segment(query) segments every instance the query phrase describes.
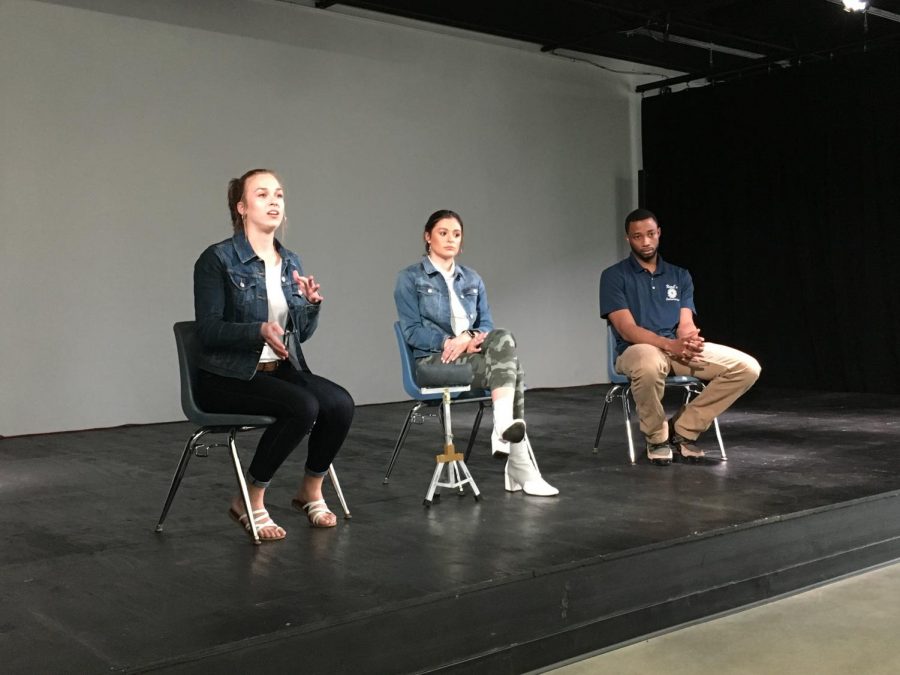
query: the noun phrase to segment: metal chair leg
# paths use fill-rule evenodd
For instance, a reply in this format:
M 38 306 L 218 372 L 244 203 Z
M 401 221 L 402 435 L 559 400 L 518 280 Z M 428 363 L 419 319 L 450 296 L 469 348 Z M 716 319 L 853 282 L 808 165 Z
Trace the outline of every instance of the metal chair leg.
M 727 461 L 727 457 L 723 440 L 718 421 L 718 418 L 714 418 L 713 423 L 721 454 L 721 458 L 723 462 Z
M 726 462 L 727 458 L 723 438 L 720 429 L 718 418 L 713 418 L 713 424 L 721 455 L 721 461 Z M 706 385 L 702 382 L 698 385 L 692 385 L 685 386 L 685 392 L 684 405 L 686 405 L 690 402 L 692 395 L 702 393 Z M 698 388 L 692 388 L 695 386 Z
M 163 529 L 163 525 L 175 495 L 181 483 L 194 449 L 195 443 L 208 432 L 202 428 L 195 431 L 187 442 L 177 467 L 157 525 L 155 531 L 160 533 Z
M 623 411 L 629 450 L 629 456 L 631 464 L 634 465 L 636 462 L 635 450 L 632 430 L 629 399 L 630 388 L 623 388 L 621 394 L 623 406 Z
M 404 423 L 397 441 L 383 480 L 383 484 L 387 484 L 397 459 L 407 436 L 412 418 L 426 404 L 418 401 L 410 410 Z
M 468 462 L 472 450 L 479 431 L 485 406 L 484 401 L 479 401 L 479 407 L 470 435 L 466 451 L 464 457 L 464 461 Z
M 332 464 L 328 469 L 328 473 L 345 515 L 345 519 L 351 519 L 351 514 L 346 501 L 336 473 Z
M 593 448 L 593 452 L 595 455 L 598 451 L 600 439 L 605 426 L 609 405 L 611 400 L 608 392 L 604 402 L 598 427 L 594 445 Z
M 255 521 L 247 487 L 242 467 L 236 446 L 235 439 L 237 428 L 232 428 L 229 432 L 228 444 L 231 451 L 233 464 L 235 472 L 243 499 L 245 510 L 250 526 L 254 544 L 259 545 L 261 544 Z

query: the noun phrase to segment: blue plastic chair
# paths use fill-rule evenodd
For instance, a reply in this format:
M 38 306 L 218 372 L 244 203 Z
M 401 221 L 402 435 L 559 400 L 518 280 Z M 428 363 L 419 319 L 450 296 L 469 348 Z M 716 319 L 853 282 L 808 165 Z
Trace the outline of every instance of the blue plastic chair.
M 243 470 L 235 443 L 236 433 L 265 427 L 276 422 L 275 418 L 255 415 L 209 413 L 202 410 L 196 402 L 195 395 L 198 379 L 198 369 L 196 361 L 200 348 L 193 320 L 173 324 L 178 355 L 181 386 L 181 399 L 182 409 L 187 419 L 199 427 L 187 441 L 175 473 L 155 532 L 162 532 L 165 519 L 186 471 L 189 460 L 195 454 L 199 457 L 206 457 L 210 448 L 229 447 L 234 470 L 247 514 L 252 511 Z M 329 475 L 346 517 L 351 517 L 334 468 L 329 466 Z M 202 437 L 211 433 L 228 434 L 228 443 L 198 444 Z M 261 544 L 255 523 L 251 517 L 250 521 L 253 543 Z
M 620 398 L 622 403 L 629 453 L 631 464 L 635 464 L 636 460 L 631 421 L 630 392 L 630 379 L 615 370 L 616 350 L 616 342 L 611 327 L 607 323 L 607 364 L 608 376 L 612 385 L 606 393 L 593 449 L 594 454 L 598 452 L 600 440 L 605 424 L 610 403 L 616 398 Z M 706 385 L 702 380 L 692 376 L 684 376 L 674 375 L 666 378 L 665 388 L 681 388 L 684 392 L 684 404 L 688 403 L 692 397 L 702 392 Z M 713 423 L 721 454 L 721 461 L 728 461 L 717 417 Z
M 399 322 L 394 322 L 394 330 L 400 355 L 403 389 L 415 402 L 406 417 L 384 477 L 383 484 L 387 484 L 401 450 L 405 442 L 411 422 L 422 423 L 424 416 L 419 412 L 424 408 L 437 408 L 439 417 L 441 414 L 442 393 L 424 394 L 415 379 L 415 359 L 411 348 L 405 340 Z M 490 400 L 490 390 L 475 389 L 452 396 L 452 404 L 471 403 L 478 403 L 479 407 L 470 434 L 464 460 L 468 461 L 479 430 L 485 406 Z M 444 422 L 441 416 L 442 428 Z

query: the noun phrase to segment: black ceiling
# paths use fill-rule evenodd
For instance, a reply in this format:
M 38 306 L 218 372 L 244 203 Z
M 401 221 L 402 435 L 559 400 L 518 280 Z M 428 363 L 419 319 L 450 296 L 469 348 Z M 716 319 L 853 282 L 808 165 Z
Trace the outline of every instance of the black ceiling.
M 694 76 L 725 80 L 730 73 L 782 63 L 826 59 L 837 53 L 853 50 L 900 47 L 900 24 L 889 17 L 900 19 L 900 0 L 874 0 L 868 13 L 850 13 L 831 0 L 409 0 L 318 0 L 315 5 L 321 9 L 343 5 L 535 43 L 547 52 L 554 49 L 571 50 L 679 71 Z M 743 52 L 729 53 L 721 48 Z

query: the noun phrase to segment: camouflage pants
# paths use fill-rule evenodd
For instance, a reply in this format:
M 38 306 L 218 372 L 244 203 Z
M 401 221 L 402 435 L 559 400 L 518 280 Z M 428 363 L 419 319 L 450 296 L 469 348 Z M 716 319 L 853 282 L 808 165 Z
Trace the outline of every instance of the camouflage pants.
M 454 363 L 470 363 L 475 373 L 471 388 L 495 389 L 505 387 L 514 387 L 513 414 L 515 418 L 524 418 L 524 372 L 517 357 L 515 340 L 511 333 L 504 329 L 495 329 L 490 332 L 481 347 L 481 353 L 463 353 Z M 441 354 L 436 353 L 429 356 L 418 359 L 417 363 L 440 364 Z

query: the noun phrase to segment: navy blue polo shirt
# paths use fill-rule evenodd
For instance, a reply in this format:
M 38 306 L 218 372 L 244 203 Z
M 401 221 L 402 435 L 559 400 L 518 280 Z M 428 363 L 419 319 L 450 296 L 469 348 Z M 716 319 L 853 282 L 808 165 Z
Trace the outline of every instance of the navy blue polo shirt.
M 638 263 L 633 254 L 603 271 L 601 276 L 599 294 L 601 318 L 607 319 L 610 313 L 622 309 L 629 309 L 635 321 L 638 325 L 659 335 L 671 339 L 675 337 L 682 307 L 689 309 L 695 314 L 692 279 L 688 270 L 667 263 L 658 255 L 656 271 L 652 274 Z M 626 342 L 611 325 L 617 343 L 617 354 L 621 354 L 631 343 Z

